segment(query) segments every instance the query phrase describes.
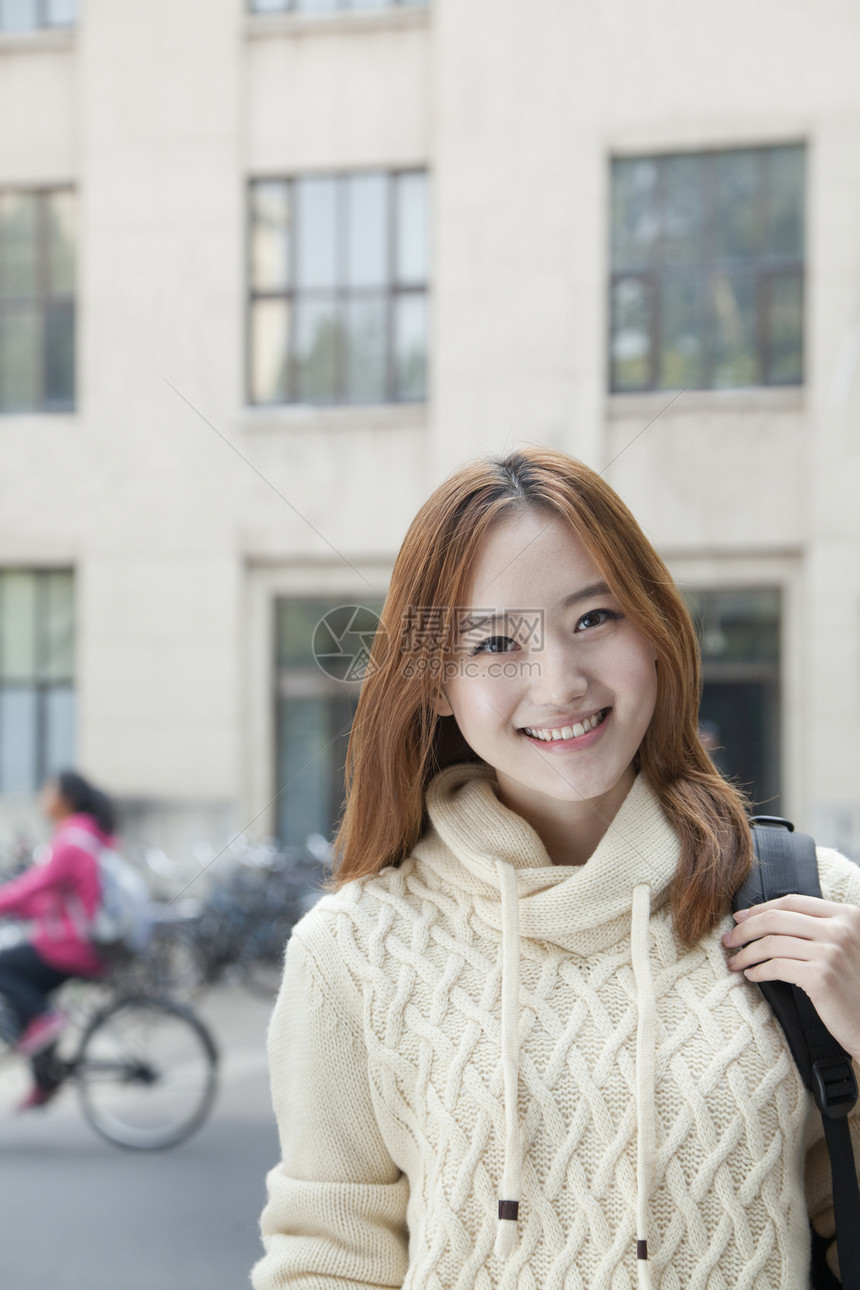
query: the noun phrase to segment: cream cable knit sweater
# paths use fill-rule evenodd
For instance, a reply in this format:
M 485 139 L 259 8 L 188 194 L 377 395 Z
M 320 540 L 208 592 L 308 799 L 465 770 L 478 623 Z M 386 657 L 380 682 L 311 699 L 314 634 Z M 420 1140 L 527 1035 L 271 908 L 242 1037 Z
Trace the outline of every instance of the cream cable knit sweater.
M 638 1284 L 674 1290 L 807 1290 L 808 1209 L 814 1216 L 829 1208 L 829 1169 L 818 1117 L 759 989 L 728 970 L 719 937 L 730 919 L 693 950 L 681 949 L 672 931 L 668 899 L 679 843 L 641 774 L 592 858 L 579 869 L 553 867 L 534 829 L 499 803 L 488 767 L 449 767 L 427 789 L 431 827 L 406 862 L 327 896 L 297 925 L 289 944 L 285 977 L 269 1032 L 269 1056 L 283 1160 L 268 1177 L 269 1198 L 262 1221 L 266 1253 L 253 1272 L 255 1290 L 364 1290 L 372 1286 L 416 1290 L 624 1290 Z M 821 850 L 819 863 L 824 896 L 860 905 L 860 870 L 835 852 Z M 515 870 L 519 930 L 514 974 L 503 928 L 500 873 Z M 520 1178 L 518 1215 L 507 1256 L 497 1242 L 503 1175 Z M 503 1061 L 502 995 L 513 981 L 520 1001 L 513 1049 Z M 516 1117 L 504 1093 L 514 1059 Z M 636 1258 L 646 1222 L 648 1261 Z

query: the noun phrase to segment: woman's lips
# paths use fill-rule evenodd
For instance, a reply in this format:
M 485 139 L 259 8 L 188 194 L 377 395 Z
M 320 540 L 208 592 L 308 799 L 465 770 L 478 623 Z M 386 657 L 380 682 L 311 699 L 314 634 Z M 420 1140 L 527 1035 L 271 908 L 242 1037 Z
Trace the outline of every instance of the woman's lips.
M 591 746 L 601 737 L 611 713 L 611 708 L 604 708 L 597 714 L 600 718 L 597 725 L 581 734 L 560 739 L 554 738 L 550 740 L 540 738 L 530 734 L 524 728 L 519 732 L 534 746 L 550 752 L 565 752 L 575 750 L 584 749 Z M 561 729 L 569 729 L 577 723 L 571 723 L 571 726 L 559 727 Z

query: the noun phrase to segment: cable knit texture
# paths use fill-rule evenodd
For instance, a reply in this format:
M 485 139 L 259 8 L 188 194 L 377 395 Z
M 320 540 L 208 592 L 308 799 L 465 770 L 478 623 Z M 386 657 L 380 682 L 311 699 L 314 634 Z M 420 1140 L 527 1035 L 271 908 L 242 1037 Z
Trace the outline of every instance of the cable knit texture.
M 829 1167 L 817 1116 L 770 1010 L 755 986 L 729 971 L 719 937 L 731 918 L 690 951 L 672 933 L 668 891 L 678 858 L 679 842 L 641 774 L 594 854 L 581 868 L 554 867 L 534 829 L 499 802 L 492 770 L 462 764 L 441 772 L 427 790 L 430 827 L 406 862 L 325 896 L 295 929 L 269 1034 L 269 1058 L 283 1160 L 270 1172 L 262 1228 L 266 1253 L 253 1272 L 255 1290 L 363 1290 L 367 1287 L 449 1290 L 625 1290 L 643 1283 L 664 1290 L 807 1290 L 808 1213 L 823 1214 L 830 1205 Z M 496 1245 L 506 1138 L 502 1029 L 502 909 L 498 861 L 514 867 L 519 900 L 519 1014 L 516 1093 L 519 1211 L 513 1248 L 501 1255 Z M 860 870 L 835 852 L 821 850 L 818 859 L 824 896 L 860 905 Z M 647 1264 L 637 1257 L 637 1221 L 647 1223 Z M 633 957 L 631 920 L 635 900 L 644 918 Z

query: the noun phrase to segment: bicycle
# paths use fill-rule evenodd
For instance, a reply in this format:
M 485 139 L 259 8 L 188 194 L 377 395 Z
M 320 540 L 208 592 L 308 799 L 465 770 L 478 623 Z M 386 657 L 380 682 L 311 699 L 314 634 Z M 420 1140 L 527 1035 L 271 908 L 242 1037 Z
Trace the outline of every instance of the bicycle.
M 135 961 L 136 979 L 147 990 L 194 994 L 226 978 L 232 978 L 259 996 L 273 998 L 280 984 L 285 946 L 294 925 L 321 894 L 323 863 L 330 851 L 325 840 L 311 835 L 303 851 L 295 847 L 281 851 L 271 839 L 255 844 L 243 836 L 234 840 L 225 866 L 202 900 L 188 897 L 152 907 L 152 937 L 148 950 Z
M 143 994 L 114 993 L 107 1003 L 92 1010 L 81 998 L 102 985 L 75 981 L 63 987 L 62 1002 L 72 1021 L 51 1055 L 51 1077 L 58 1087 L 73 1081 L 85 1120 L 106 1142 L 125 1149 L 152 1151 L 174 1147 L 188 1139 L 205 1121 L 217 1097 L 219 1052 L 210 1031 L 188 1005 L 171 999 Z M 19 1059 L 19 1055 L 7 1047 L 0 1060 Z M 77 1030 L 78 1038 L 71 1052 L 62 1052 Z

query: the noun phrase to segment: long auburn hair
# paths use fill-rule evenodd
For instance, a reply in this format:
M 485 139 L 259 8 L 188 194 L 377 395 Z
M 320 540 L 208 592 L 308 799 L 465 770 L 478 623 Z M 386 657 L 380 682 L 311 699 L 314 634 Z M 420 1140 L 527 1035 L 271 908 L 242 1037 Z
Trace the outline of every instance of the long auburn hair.
M 345 808 L 334 843 L 337 886 L 404 860 L 425 828 L 424 790 L 430 779 L 448 763 L 478 759 L 462 739 L 453 717 L 438 717 L 431 703 L 439 688 L 439 634 L 414 632 L 416 610 L 448 613 L 467 602 L 475 554 L 492 525 L 518 511 L 535 509 L 564 518 L 594 560 L 624 613 L 656 649 L 658 686 L 655 710 L 638 752 L 638 763 L 679 836 L 682 850 L 672 887 L 673 922 L 680 940 L 691 946 L 718 923 L 751 865 L 752 849 L 744 795 L 718 773 L 699 739 L 700 655 L 692 619 L 667 568 L 624 503 L 599 474 L 564 453 L 530 446 L 501 459 L 479 460 L 455 472 L 432 493 L 411 524 L 396 561 L 352 727 L 347 751 Z

